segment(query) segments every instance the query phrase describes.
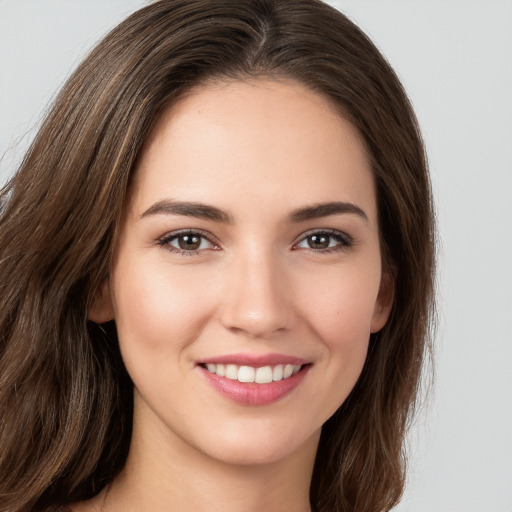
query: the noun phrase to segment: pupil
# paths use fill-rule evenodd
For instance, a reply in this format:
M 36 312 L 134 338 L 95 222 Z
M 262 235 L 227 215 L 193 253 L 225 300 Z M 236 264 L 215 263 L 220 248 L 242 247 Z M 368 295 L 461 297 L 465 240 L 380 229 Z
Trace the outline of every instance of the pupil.
M 193 235 L 184 235 L 179 238 L 179 245 L 181 249 L 190 250 L 194 250 L 199 248 L 200 244 L 200 237 Z
M 327 248 L 329 245 L 329 235 L 311 235 L 309 238 L 309 246 L 312 248 L 316 249 L 320 249 Z

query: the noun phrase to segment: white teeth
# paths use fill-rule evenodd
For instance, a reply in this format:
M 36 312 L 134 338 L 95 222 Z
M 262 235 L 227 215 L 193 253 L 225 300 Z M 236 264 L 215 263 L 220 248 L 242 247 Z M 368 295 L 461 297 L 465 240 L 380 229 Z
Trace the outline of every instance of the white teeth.
M 274 381 L 278 381 L 283 379 L 283 370 L 284 366 L 282 365 L 277 365 L 275 368 L 274 366 L 272 380 Z
M 301 365 L 281 364 L 274 366 L 265 366 L 256 368 L 249 366 L 240 366 L 232 364 L 215 364 L 207 363 L 206 368 L 209 372 L 217 374 L 221 377 L 225 377 L 231 380 L 238 380 L 239 382 L 248 383 L 254 382 L 259 384 L 270 383 L 274 381 L 279 381 L 290 377 L 295 374 L 301 369 Z
M 237 366 L 232 364 L 227 364 L 225 370 L 225 377 L 232 380 L 237 380 L 238 378 L 238 368 Z
M 293 366 L 289 364 L 288 364 L 284 367 L 283 374 L 283 378 L 286 378 L 290 377 L 293 373 Z
M 254 381 L 261 384 L 264 383 L 268 383 L 272 382 L 273 378 L 273 372 L 271 367 L 269 366 L 264 366 L 266 367 L 261 367 L 257 368 Z
M 241 382 L 254 382 L 255 378 L 255 374 L 256 372 L 255 368 L 247 366 L 241 366 L 238 371 L 238 380 Z

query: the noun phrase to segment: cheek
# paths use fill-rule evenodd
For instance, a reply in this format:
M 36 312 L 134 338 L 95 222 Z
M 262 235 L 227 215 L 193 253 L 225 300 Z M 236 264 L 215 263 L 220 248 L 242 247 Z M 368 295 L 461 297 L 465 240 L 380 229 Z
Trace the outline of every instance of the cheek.
M 323 301 L 318 301 L 314 309 L 315 318 L 311 320 L 310 324 L 315 329 L 317 337 L 321 340 L 330 360 L 331 378 L 341 385 L 340 391 L 343 399 L 344 399 L 358 378 L 366 358 L 370 334 L 371 309 L 368 300 L 364 301 L 362 296 L 357 296 L 346 289 L 337 293 L 328 294 Z
M 313 327 L 320 339 L 333 348 L 345 346 L 357 345 L 363 340 L 367 342 L 370 334 L 372 319 L 379 287 L 380 275 L 380 268 L 365 267 L 361 269 L 351 267 L 347 268 L 331 269 L 323 273 L 317 273 L 315 293 L 309 293 L 309 301 L 301 307 L 309 319 L 309 325 Z M 309 283 L 305 282 L 301 284 L 304 289 L 311 288 Z
M 328 275 L 317 275 L 317 284 L 325 284 L 322 288 L 317 290 L 311 297 L 309 305 L 303 304 L 302 309 L 307 317 L 307 324 L 314 332 L 314 338 L 322 344 L 322 350 L 327 364 L 322 367 L 323 376 L 331 392 L 323 395 L 322 406 L 331 415 L 343 402 L 351 391 L 360 375 L 366 359 L 371 329 L 371 324 L 380 278 L 380 269 L 377 265 L 375 273 L 367 267 L 361 270 L 353 267 L 333 272 Z
M 114 295 L 114 307 L 118 332 L 122 347 L 138 348 L 141 352 L 145 350 L 160 350 L 174 351 L 185 346 L 194 341 L 209 317 L 210 308 L 214 301 L 211 296 L 213 292 L 211 287 L 201 289 L 201 285 L 205 282 L 197 272 L 193 278 L 188 272 L 155 262 L 140 262 L 135 265 L 119 264 Z

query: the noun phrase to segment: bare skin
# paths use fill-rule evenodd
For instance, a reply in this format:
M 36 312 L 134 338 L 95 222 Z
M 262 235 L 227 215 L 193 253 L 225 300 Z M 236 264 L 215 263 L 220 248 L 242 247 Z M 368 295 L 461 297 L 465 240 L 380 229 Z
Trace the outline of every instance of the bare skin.
M 145 146 L 131 191 L 111 274 L 88 315 L 95 322 L 116 321 L 123 358 L 134 383 L 134 428 L 127 466 L 113 482 L 106 497 L 104 491 L 90 501 L 72 505 L 73 512 L 121 511 L 259 512 L 310 511 L 309 488 L 322 424 L 337 410 L 355 384 L 365 361 L 370 333 L 381 329 L 389 316 L 392 294 L 382 280 L 375 190 L 369 162 L 358 132 L 321 97 L 295 82 L 261 81 L 216 83 L 196 90 L 163 115 Z M 240 354 L 252 357 L 295 357 L 305 362 L 299 369 L 300 383 L 277 400 L 258 404 L 240 403 L 211 385 L 205 361 Z M 190 205 L 202 205 L 201 213 L 190 211 Z M 204 206 L 215 208 L 213 215 L 204 215 Z

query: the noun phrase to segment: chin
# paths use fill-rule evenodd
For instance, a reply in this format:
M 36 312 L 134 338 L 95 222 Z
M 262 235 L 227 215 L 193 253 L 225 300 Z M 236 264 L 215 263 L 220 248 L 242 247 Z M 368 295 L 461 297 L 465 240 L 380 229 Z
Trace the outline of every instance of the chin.
M 262 428 L 258 435 L 243 435 L 218 441 L 211 444 L 204 451 L 213 458 L 227 464 L 239 466 L 259 466 L 273 464 L 304 457 L 314 456 L 320 436 L 320 430 L 316 431 L 310 436 L 297 436 L 297 431 L 283 436 L 283 430 L 278 433 L 282 435 L 274 436 L 270 434 L 261 435 Z

